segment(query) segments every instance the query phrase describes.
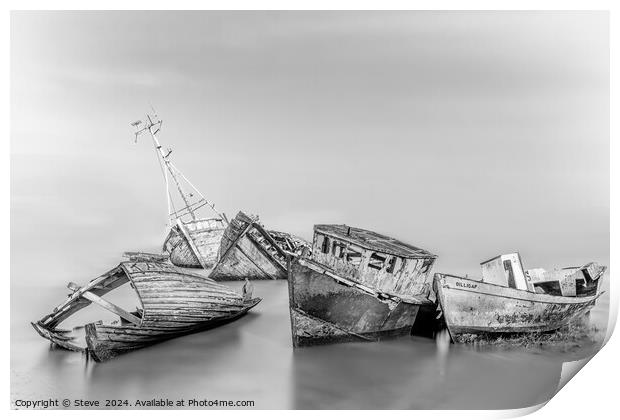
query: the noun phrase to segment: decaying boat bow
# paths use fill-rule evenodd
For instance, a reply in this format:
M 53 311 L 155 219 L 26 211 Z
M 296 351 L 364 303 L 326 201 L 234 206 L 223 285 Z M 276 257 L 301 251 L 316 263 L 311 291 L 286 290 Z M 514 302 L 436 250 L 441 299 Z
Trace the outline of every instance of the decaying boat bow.
M 240 211 L 227 227 L 222 238 L 219 250 L 219 259 L 209 276 L 216 280 L 241 280 L 247 278 L 255 280 L 264 279 L 284 279 L 287 275 L 287 257 L 292 254 L 283 250 L 280 245 L 258 221 L 258 217 L 248 215 Z
M 253 298 L 248 293 L 240 294 L 204 276 L 164 262 L 150 261 L 126 261 L 81 288 L 71 282 L 68 286 L 72 291 L 67 300 L 37 322 L 31 324 L 40 335 L 61 347 L 76 351 L 85 351 L 97 361 L 104 361 L 119 354 L 154 344 L 172 338 L 217 326 L 240 317 L 260 302 L 261 298 Z M 109 323 L 97 322 L 86 324 L 83 337 L 72 335 L 75 331 L 59 329 L 59 324 L 91 303 L 96 304 L 118 316 L 119 320 Z M 137 296 L 140 307 L 130 312 L 106 300 L 102 296 L 126 283 L 130 284 Z M 243 291 L 251 289 L 245 286 Z
M 437 256 L 426 251 L 374 232 L 342 225 L 316 225 L 311 258 L 299 257 L 291 260 L 289 268 L 289 293 L 292 339 L 295 347 L 335 342 L 359 340 L 377 340 L 383 336 L 407 334 L 411 331 L 420 306 L 433 304 L 428 298 L 430 290 L 430 271 Z

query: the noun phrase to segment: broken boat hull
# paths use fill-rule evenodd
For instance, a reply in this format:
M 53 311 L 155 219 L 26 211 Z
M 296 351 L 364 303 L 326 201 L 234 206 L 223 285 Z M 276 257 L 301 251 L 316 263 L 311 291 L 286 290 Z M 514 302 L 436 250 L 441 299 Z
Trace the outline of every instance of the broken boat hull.
M 221 241 L 219 253 L 219 259 L 209 276 L 216 280 L 242 280 L 246 278 L 251 280 L 284 279 L 287 275 L 286 265 L 288 256 L 271 236 L 258 222 L 256 217 L 251 217 L 240 211 L 235 218 L 231 221 L 225 231 Z
M 428 300 L 420 296 L 418 300 L 413 299 L 408 302 L 401 299 L 380 294 L 344 278 L 340 277 L 314 262 L 300 258 L 291 261 L 289 268 L 289 291 L 292 338 L 294 347 L 298 347 L 348 341 L 376 341 L 382 337 L 409 334 L 414 323 L 421 304 L 432 304 Z
M 463 333 L 520 333 L 553 331 L 580 317 L 592 307 L 599 295 L 584 297 L 566 297 L 541 294 L 469 279 L 461 277 L 437 273 L 434 277 L 434 289 L 448 329 L 453 339 Z
M 122 353 L 157 343 L 172 338 L 220 325 L 238 318 L 260 302 L 259 298 L 246 298 L 233 290 L 199 274 L 179 268 L 167 263 L 155 262 L 128 262 L 123 263 L 81 288 L 72 287 L 74 291 L 66 301 L 32 326 L 41 336 L 66 349 L 87 352 L 96 360 L 103 361 Z M 77 337 L 70 335 L 71 331 L 57 329 L 58 325 L 73 314 L 94 302 L 120 316 L 121 320 L 106 324 L 101 322 L 87 324 L 85 328 L 85 344 L 79 343 Z M 130 313 L 103 299 L 102 296 L 129 281 L 136 293 L 142 308 Z
M 579 267 L 564 268 L 559 270 L 548 271 L 541 269 L 533 269 L 526 271 L 528 281 L 532 284 L 534 288 L 538 288 L 540 292 L 556 296 L 594 296 L 598 294 L 602 283 L 603 275 L 608 267 L 592 262 Z
M 311 250 L 312 246 L 309 242 L 304 239 L 288 233 L 284 232 L 269 230 L 268 232 L 272 238 L 281 249 L 287 254 L 293 257 L 300 256 L 305 252 Z
M 151 328 L 134 326 L 130 324 L 122 325 L 108 325 L 101 323 L 91 323 L 86 325 L 86 341 L 88 345 L 89 354 L 97 361 L 105 361 L 124 353 L 142 348 L 171 339 L 224 325 L 241 317 L 260 302 L 260 299 L 253 299 L 244 304 L 242 309 L 229 315 L 208 319 L 206 316 L 196 324 L 186 327 L 173 326 L 168 328 L 162 327 L 155 327 Z
M 163 250 L 170 254 L 170 261 L 176 266 L 192 268 L 210 268 L 214 266 L 218 258 L 218 251 L 225 228 L 223 221 L 219 219 L 202 219 L 186 222 L 177 221 L 177 225 L 172 227 L 164 243 Z

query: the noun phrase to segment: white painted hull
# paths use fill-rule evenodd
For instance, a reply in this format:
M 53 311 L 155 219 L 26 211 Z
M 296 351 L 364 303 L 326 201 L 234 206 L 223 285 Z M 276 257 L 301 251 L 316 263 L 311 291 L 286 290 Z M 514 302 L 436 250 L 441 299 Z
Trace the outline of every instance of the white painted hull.
M 457 335 L 465 333 L 498 332 L 504 333 L 527 332 L 543 332 L 556 330 L 581 316 L 593 306 L 598 296 L 578 297 L 555 296 L 510 288 L 455 276 L 437 273 L 434 278 L 434 288 L 448 328 L 453 338 Z

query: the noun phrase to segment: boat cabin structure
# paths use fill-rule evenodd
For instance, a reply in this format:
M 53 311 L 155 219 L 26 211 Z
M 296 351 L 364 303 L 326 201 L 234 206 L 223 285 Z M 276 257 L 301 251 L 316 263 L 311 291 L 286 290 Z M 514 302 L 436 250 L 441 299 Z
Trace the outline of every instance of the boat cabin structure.
M 418 295 L 429 290 L 431 281 L 430 274 L 432 267 L 437 256 L 420 248 L 405 243 L 393 238 L 368 230 L 342 225 L 332 225 L 323 224 L 314 226 L 314 234 L 312 248 L 312 259 L 339 275 L 381 292 L 395 296 L 405 296 Z
M 430 286 L 430 274 L 436 256 L 424 250 L 375 232 L 343 225 L 315 225 L 311 254 L 291 259 L 289 266 L 289 299 L 292 339 L 294 347 L 358 340 L 375 341 L 383 337 L 410 334 L 420 308 L 433 303 L 429 300 Z
M 525 272 L 528 281 L 534 288 L 537 292 L 560 296 L 591 296 L 597 294 L 602 283 L 601 279 L 607 267 L 594 262 L 591 262 L 579 267 L 569 267 L 547 271 L 541 268 L 530 269 Z
M 520 290 L 534 291 L 533 286 L 527 281 L 521 258 L 518 252 L 503 254 L 480 263 L 482 272 L 482 281 L 488 283 L 500 286 L 508 287 Z

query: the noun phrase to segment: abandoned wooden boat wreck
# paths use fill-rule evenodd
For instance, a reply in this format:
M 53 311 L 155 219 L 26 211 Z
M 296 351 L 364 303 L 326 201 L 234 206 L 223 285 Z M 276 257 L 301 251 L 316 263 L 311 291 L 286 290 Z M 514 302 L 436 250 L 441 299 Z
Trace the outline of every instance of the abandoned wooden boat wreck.
M 136 142 L 140 134 L 149 133 L 156 151 L 158 159 L 164 179 L 168 206 L 168 222 L 170 230 L 164 241 L 163 251 L 169 253 L 171 262 L 177 266 L 196 268 L 211 268 L 217 260 L 217 253 L 224 230 L 227 224 L 226 216 L 217 212 L 214 205 L 205 198 L 170 160 L 171 148 L 165 153 L 156 136 L 163 122 L 155 115 L 147 115 L 145 121 L 137 121 L 132 124 L 136 129 Z M 216 217 L 208 218 L 199 218 L 196 211 L 206 206 L 216 213 Z M 173 196 L 177 196 L 177 202 L 180 198 L 180 203 L 175 203 Z M 170 180 L 173 184 L 171 189 Z M 177 193 L 173 194 L 174 189 Z
M 526 270 L 526 276 L 536 291 L 557 296 L 591 296 L 595 295 L 599 292 L 604 272 L 607 268 L 594 262 L 590 262 L 580 267 L 570 267 L 548 271 L 540 268 Z
M 544 293 L 537 293 L 526 277 L 522 267 L 521 259 L 518 253 L 502 255 L 481 263 L 483 275 L 481 280 L 473 280 L 466 277 L 437 273 L 434 277 L 433 285 L 444 320 L 452 339 L 457 342 L 462 334 L 497 333 L 517 333 L 546 332 L 556 330 L 587 313 L 595 303 L 600 294 L 574 297 L 552 295 Z
M 242 280 L 246 278 L 253 280 L 272 279 L 285 279 L 287 275 L 287 257 L 293 253 L 283 251 L 280 245 L 258 221 L 258 217 L 248 215 L 240 211 L 237 215 L 229 224 L 222 237 L 219 250 L 219 259 L 210 274 L 211 278 L 217 280 Z
M 164 178 L 168 208 L 168 219 L 169 231 L 164 241 L 163 251 L 169 254 L 170 262 L 178 266 L 192 268 L 213 268 L 223 254 L 227 260 L 214 272 L 219 279 L 270 278 L 282 278 L 286 276 L 286 255 L 298 255 L 309 246 L 308 242 L 287 233 L 266 230 L 259 224 L 257 219 L 252 222 L 253 228 L 248 232 L 237 230 L 239 224 L 245 224 L 244 220 L 238 219 L 235 226 L 230 227 L 226 215 L 217 211 L 213 203 L 209 202 L 170 160 L 171 150 L 164 152 L 156 136 L 163 122 L 155 115 L 147 115 L 145 121 L 137 121 L 132 124 L 136 129 L 136 139 L 143 133 L 150 134 Z M 269 260 L 276 260 L 274 264 L 265 262 L 260 257 L 247 263 L 252 269 L 244 269 L 240 266 L 231 271 L 227 268 L 230 264 L 237 266 L 237 260 L 245 260 L 238 256 L 236 250 L 243 248 L 244 239 L 239 237 L 239 245 L 228 251 L 228 245 L 236 241 L 232 237 L 237 234 L 251 236 L 255 241 L 258 249 L 270 254 Z M 197 211 L 206 206 L 215 213 L 215 217 L 207 218 L 198 217 Z M 228 239 L 222 242 L 224 232 L 228 229 Z M 258 276 L 256 270 L 262 272 Z M 275 268 L 268 267 L 275 264 Z
M 183 267 L 194 268 L 211 268 L 217 261 L 217 255 L 220 244 L 226 225 L 224 218 L 213 218 L 209 219 L 196 219 L 183 222 L 179 218 L 170 229 L 169 233 L 164 242 L 163 251 L 169 253 L 171 262 L 175 265 Z
M 261 298 L 253 298 L 246 291 L 251 288 L 244 286 L 244 296 L 204 276 L 175 266 L 165 262 L 159 262 L 154 258 L 147 261 L 126 261 L 82 287 L 71 283 L 67 286 L 72 291 L 67 300 L 41 319 L 31 324 L 39 334 L 62 348 L 85 352 L 98 361 L 104 361 L 123 353 L 145 347 L 169 339 L 221 325 L 241 317 L 260 302 Z M 59 324 L 92 303 L 105 309 L 120 318 L 111 322 L 100 321 L 86 324 L 84 328 L 72 330 L 60 329 Z M 135 292 L 139 306 L 134 312 L 127 311 L 102 297 L 108 293 L 128 283 Z
M 315 225 L 311 257 L 298 257 L 290 261 L 288 277 L 292 339 L 294 347 L 336 342 L 362 340 L 374 341 L 383 337 L 410 333 L 421 305 L 433 305 L 429 298 L 431 269 L 437 257 L 429 252 L 375 232 L 343 225 Z
M 304 251 L 311 249 L 311 244 L 307 241 L 302 238 L 296 236 L 285 232 L 276 231 L 272 230 L 268 230 L 268 232 L 273 239 L 284 252 L 285 253 L 293 257 L 302 255 Z

